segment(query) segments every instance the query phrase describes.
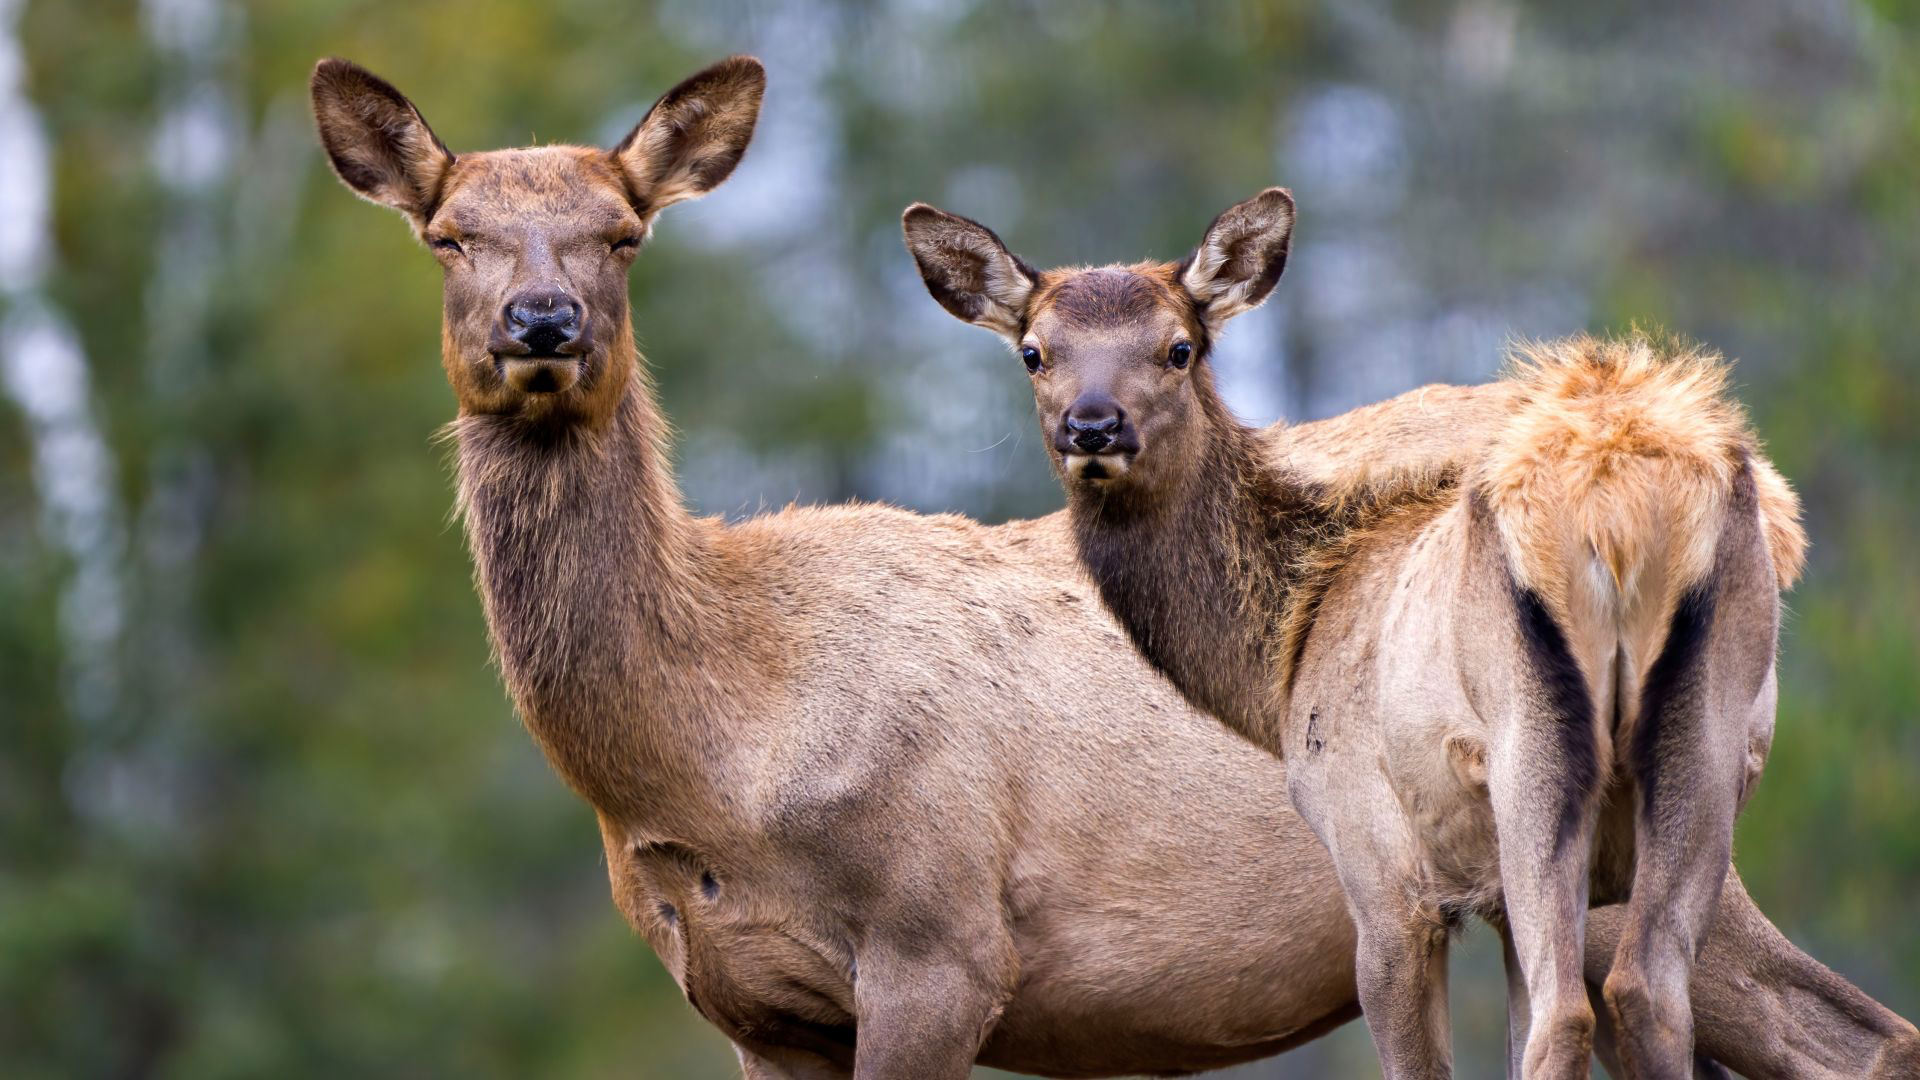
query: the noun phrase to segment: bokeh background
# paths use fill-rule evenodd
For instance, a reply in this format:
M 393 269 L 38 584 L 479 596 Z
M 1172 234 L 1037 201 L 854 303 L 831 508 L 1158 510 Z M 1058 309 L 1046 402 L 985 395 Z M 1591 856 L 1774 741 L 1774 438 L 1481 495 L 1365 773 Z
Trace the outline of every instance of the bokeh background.
M 354 200 L 329 177 L 310 132 L 304 80 L 317 56 L 347 55 L 394 79 L 455 149 L 618 138 L 663 88 L 720 54 L 754 51 L 772 70 L 759 136 L 737 177 L 705 202 L 670 211 L 633 274 L 636 321 L 680 434 L 678 464 L 690 501 L 713 514 L 859 497 L 1002 519 L 1057 507 L 1018 361 L 927 299 L 898 240 L 897 213 L 917 198 L 984 220 L 1038 265 L 1181 255 L 1216 211 L 1272 182 L 1291 185 L 1302 207 L 1296 253 L 1274 301 L 1234 326 L 1217 359 L 1232 401 L 1248 419 L 1316 418 L 1430 381 L 1488 378 L 1508 337 L 1657 323 L 1724 348 L 1771 453 L 1804 494 L 1815 549 L 1787 626 L 1778 737 L 1767 776 L 1739 829 L 1738 861 L 1758 902 L 1801 944 L 1909 1017 L 1920 1016 L 1920 437 L 1920 12 L 1907 0 L 1748 0 L 1598 5 L 1575 2 L 1018 3 L 454 2 L 0 0 L 0 1070 L 12 1077 L 441 1076 L 728 1077 L 734 1062 L 610 906 L 591 816 L 550 776 L 497 687 L 434 432 L 453 408 L 437 364 L 438 274 L 396 216 Z M 1477 932 L 1453 980 L 1462 1075 L 1494 1075 L 1502 1022 L 1496 948 Z M 1363 1028 L 1237 1074 L 1241 1077 L 1377 1076 Z

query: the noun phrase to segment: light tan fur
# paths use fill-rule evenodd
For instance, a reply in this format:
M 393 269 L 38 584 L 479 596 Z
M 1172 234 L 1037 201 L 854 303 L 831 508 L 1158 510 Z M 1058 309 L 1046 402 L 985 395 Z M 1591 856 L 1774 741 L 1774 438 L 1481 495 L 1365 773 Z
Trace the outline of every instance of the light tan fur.
M 1800 521 L 1800 502 L 1790 485 L 1770 460 L 1756 454 L 1753 460 L 1758 502 L 1770 557 L 1779 587 L 1784 593 L 1796 584 L 1804 568 L 1808 539 Z
M 1750 441 L 1742 412 L 1726 395 L 1726 368 L 1719 358 L 1696 348 L 1661 347 L 1643 335 L 1609 341 L 1582 336 L 1520 346 L 1513 366 L 1523 395 L 1472 478 L 1495 510 L 1516 576 L 1564 616 L 1572 604 L 1569 571 L 1596 557 L 1620 594 L 1641 592 L 1648 575 L 1668 584 L 1661 605 L 1670 609 L 1682 584 L 1701 581 L 1709 571 L 1733 476 Z
M 1460 425 L 1492 432 L 1496 423 L 1506 431 L 1502 442 L 1512 448 L 1499 463 L 1484 462 L 1478 467 L 1494 483 L 1513 484 L 1538 455 L 1504 425 L 1523 408 L 1543 414 L 1525 422 L 1538 425 L 1565 407 L 1539 401 L 1579 395 L 1566 378 L 1536 376 L 1534 369 L 1548 371 L 1572 362 L 1586 368 L 1592 350 L 1645 353 L 1654 346 L 1648 338 L 1607 341 L 1577 338 L 1519 346 L 1507 379 L 1482 386 L 1426 385 L 1388 400 L 1309 424 L 1277 424 L 1262 434 L 1275 461 L 1356 494 L 1392 477 L 1410 475 L 1458 457 L 1456 442 Z M 1778 583 L 1783 592 L 1793 587 L 1803 569 L 1807 545 L 1798 496 L 1770 460 L 1758 455 L 1753 458 L 1761 516 Z M 1716 429 L 1697 434 L 1730 449 L 1748 445 L 1753 438 L 1736 413 L 1715 419 Z M 1681 347 L 1697 363 L 1715 369 L 1711 378 L 1726 378 L 1713 355 Z M 1605 449 L 1589 443 L 1581 452 L 1595 457 Z M 1659 363 L 1651 363 L 1653 379 L 1666 378 Z M 1566 435 L 1579 433 L 1588 422 L 1579 418 Z M 1699 393 L 1702 384 L 1694 381 L 1684 392 Z M 1631 395 L 1619 404 L 1633 408 Z M 1681 424 L 1692 425 L 1695 419 L 1682 417 Z M 1646 418 L 1660 424 L 1663 417 Z
M 966 229 L 970 251 L 999 243 L 985 227 L 919 205 L 906 212 L 907 239 L 936 299 L 958 316 L 996 329 L 1024 355 L 1085 564 L 1136 645 L 1195 702 L 1289 760 L 1289 797 L 1330 850 L 1358 928 L 1358 990 L 1389 1077 L 1448 1075 L 1446 942 L 1467 914 L 1483 914 L 1501 930 L 1508 955 L 1513 1074 L 1584 1078 L 1597 1036 L 1610 1067 L 1631 1076 L 1688 1075 L 1695 1065 L 1689 988 L 1711 978 L 1695 965 L 1729 873 L 1731 822 L 1771 744 L 1777 593 L 1796 573 L 1803 545 L 1792 495 L 1759 455 L 1712 356 L 1637 336 L 1608 343 L 1584 337 L 1526 351 L 1509 380 L 1480 389 L 1428 388 L 1320 425 L 1255 432 L 1237 423 L 1219 399 L 1206 358 L 1213 298 L 1257 304 L 1278 276 L 1286 240 L 1215 233 L 1290 226 L 1275 188 L 1218 217 L 1189 263 L 1043 272 L 1012 332 L 974 318 L 964 282 L 936 277 L 946 261 L 934 247 Z M 1614 963 L 1581 960 L 1588 905 L 1632 893 L 1625 928 L 1607 931 Z M 1195 287 L 1193 266 L 1216 250 L 1265 252 L 1269 262 L 1220 260 L 1252 285 Z M 1605 971 L 1604 1019 L 1591 1011 L 1581 971 Z
M 1736 476 L 1754 456 L 1755 442 L 1741 410 L 1727 395 L 1728 366 L 1709 350 L 1638 334 L 1608 341 L 1586 336 L 1519 346 L 1512 376 L 1521 396 L 1470 480 L 1492 508 L 1516 581 L 1540 594 L 1561 624 L 1586 638 L 1575 647 L 1590 680 L 1603 687 L 1612 680 L 1598 665 L 1611 661 L 1618 641 L 1628 656 L 1631 686 L 1656 655 L 1684 590 L 1708 579 Z M 1774 490 L 1760 508 L 1777 583 L 1782 589 L 1794 578 L 1805 544 L 1792 494 L 1770 466 L 1763 470 Z

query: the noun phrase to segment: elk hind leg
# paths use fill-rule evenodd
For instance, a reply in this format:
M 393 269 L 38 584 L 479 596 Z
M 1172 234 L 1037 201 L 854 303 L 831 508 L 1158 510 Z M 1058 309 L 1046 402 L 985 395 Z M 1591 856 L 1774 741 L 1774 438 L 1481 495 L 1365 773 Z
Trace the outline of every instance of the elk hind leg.
M 1836 1080 L 1864 1077 L 1880 1080 L 1920 1076 L 1920 1030 L 1788 941 L 1754 904 L 1736 873 L 1728 873 L 1706 945 L 1694 969 L 1691 986 L 1696 1051 L 1753 1080 Z M 1589 917 L 1588 976 L 1596 985 L 1609 974 L 1625 922 L 1624 905 L 1596 910 Z M 1614 1077 L 1625 1074 L 1603 1056 Z
M 1589 1075 L 1596 1024 L 1584 981 L 1584 925 L 1597 809 L 1600 756 L 1592 695 L 1563 633 L 1538 596 L 1519 588 L 1515 593 L 1520 647 L 1526 663 L 1511 708 L 1495 722 L 1506 731 L 1493 739 L 1488 788 L 1498 835 L 1499 865 L 1511 951 L 1525 984 L 1529 1016 L 1521 1072 L 1527 1079 L 1585 1080 Z
M 1771 661 L 1772 641 L 1738 641 L 1733 630 L 1752 621 L 1738 607 L 1716 613 L 1719 591 L 1710 583 L 1686 593 L 1677 608 L 1661 651 L 1643 680 L 1637 713 L 1625 750 L 1636 797 L 1634 878 L 1625 922 L 1604 993 L 1628 1076 L 1638 1078 L 1690 1076 L 1694 1045 L 1691 986 L 1694 965 L 1704 947 L 1730 866 L 1733 825 L 1747 769 L 1747 717 Z
M 1542 779 L 1529 784 L 1513 783 L 1505 786 L 1523 789 L 1502 800 L 1494 783 L 1502 876 L 1513 956 L 1508 980 L 1522 980 L 1527 1022 L 1519 1071 L 1530 1080 L 1584 1080 L 1589 1074 L 1595 1026 L 1583 976 L 1584 916 L 1587 899 L 1587 852 L 1591 847 L 1592 813 L 1577 807 L 1564 808 L 1575 819 L 1563 829 L 1560 811 L 1544 812 L 1541 806 L 1526 807 L 1528 787 L 1550 799 L 1558 781 Z
M 1502 918 L 1494 921 L 1502 942 L 1502 955 L 1507 984 L 1507 1075 L 1510 1080 L 1518 1080 L 1522 1077 L 1525 1045 L 1529 1035 L 1531 1007 L 1524 976 L 1510 928 Z

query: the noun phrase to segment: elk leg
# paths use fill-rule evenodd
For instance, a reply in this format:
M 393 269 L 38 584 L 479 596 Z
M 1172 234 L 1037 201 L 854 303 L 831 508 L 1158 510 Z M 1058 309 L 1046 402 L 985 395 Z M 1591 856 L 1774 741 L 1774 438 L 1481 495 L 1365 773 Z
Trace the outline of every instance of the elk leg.
M 1356 976 L 1359 1001 L 1386 1080 L 1432 1080 L 1451 1076 L 1451 1034 L 1447 992 L 1448 922 L 1437 908 L 1421 900 L 1412 866 L 1419 846 L 1385 777 L 1376 772 L 1344 769 L 1323 758 L 1294 770 L 1289 787 L 1295 804 L 1332 854 L 1356 929 Z
M 1717 592 L 1696 590 L 1681 603 L 1662 651 L 1647 673 L 1630 738 L 1623 740 L 1627 770 L 1633 778 L 1635 854 L 1632 890 L 1613 965 L 1602 988 L 1629 1078 L 1686 1077 L 1695 1055 L 1691 987 L 1694 965 L 1705 945 L 1730 868 L 1734 819 L 1749 763 L 1748 723 L 1729 722 L 1748 716 L 1770 670 L 1771 642 L 1738 631 L 1772 615 L 1772 593 L 1719 588 Z
M 1752 902 L 1735 871 L 1728 873 L 1705 947 L 1693 972 L 1691 990 L 1696 1051 L 1754 1080 L 1837 1080 L 1859 1076 L 1885 1080 L 1920 1075 L 1920 1031 L 1789 942 Z M 1597 984 L 1606 977 L 1626 921 L 1623 907 L 1596 909 L 1589 918 L 1588 979 Z
M 1626 1074 L 1619 1058 L 1617 1038 L 1606 1010 L 1604 999 L 1598 981 L 1590 981 L 1587 988 L 1590 1006 L 1594 1012 L 1596 1019 L 1594 1042 L 1594 1056 L 1608 1076 L 1614 1080 L 1623 1080 Z M 1594 952 L 1590 939 L 1589 946 L 1589 956 Z M 1607 959 L 1610 965 L 1611 957 L 1610 952 Z
M 735 1043 L 736 1053 L 742 1066 L 743 1080 L 847 1080 L 848 1072 L 812 1055 L 795 1052 L 776 1051 L 754 1052 Z
M 1527 991 L 1530 1021 L 1521 1074 L 1529 1080 L 1585 1080 L 1589 1077 L 1595 1024 L 1584 981 L 1584 932 L 1596 799 L 1568 779 L 1568 770 L 1558 767 L 1565 753 L 1565 733 L 1546 715 L 1523 713 L 1506 719 L 1517 728 L 1509 738 L 1495 740 L 1496 749 L 1489 764 L 1489 788 L 1498 835 L 1499 860 L 1510 939 Z
M 1588 997 L 1597 1019 L 1594 1042 L 1594 1055 L 1608 1076 L 1614 1080 L 1620 1080 L 1627 1075 L 1621 1061 L 1618 1050 L 1618 1040 L 1598 982 L 1589 982 Z M 1720 1063 L 1696 1051 L 1691 1080 L 1733 1080 L 1731 1074 Z
M 1662 768 L 1659 785 L 1664 811 L 1650 813 L 1644 804 L 1636 822 L 1636 855 L 1633 888 L 1613 965 L 1603 989 L 1629 1078 L 1686 1077 L 1691 1069 L 1694 1040 L 1690 987 L 1695 959 L 1704 943 L 1730 863 L 1735 792 L 1729 783 L 1714 783 L 1709 762 L 1669 762 Z
M 1510 1080 L 1520 1080 L 1522 1075 L 1524 1048 L 1529 1034 L 1531 1010 L 1525 979 L 1509 926 L 1502 920 L 1494 920 L 1502 942 L 1502 953 L 1507 985 L 1507 1075 Z
M 854 1080 L 967 1080 L 978 1052 L 998 1020 L 1013 989 L 1012 971 L 992 971 L 998 957 L 945 957 L 924 955 L 925 944 L 919 950 L 862 950 L 855 992 L 858 1025 Z M 972 945 L 974 939 L 987 938 L 957 929 L 953 936 Z
M 1371 918 L 1359 921 L 1356 967 L 1360 1003 L 1382 1065 L 1384 1080 L 1432 1080 L 1452 1076 L 1447 989 L 1448 941 L 1444 926 L 1415 917 L 1402 919 Z

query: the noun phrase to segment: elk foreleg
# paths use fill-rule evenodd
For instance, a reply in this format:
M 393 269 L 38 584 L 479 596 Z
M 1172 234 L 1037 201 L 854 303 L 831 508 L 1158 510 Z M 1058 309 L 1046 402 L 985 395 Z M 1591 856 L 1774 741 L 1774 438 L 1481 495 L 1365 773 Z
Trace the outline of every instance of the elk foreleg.
M 850 1075 L 847 1071 L 813 1055 L 772 1050 L 756 1052 L 736 1044 L 735 1049 L 742 1067 L 743 1080 L 845 1080 Z
M 1012 993 L 1014 972 L 1010 943 L 1001 932 L 954 933 L 951 942 L 903 946 L 890 943 L 861 950 L 855 992 L 858 1020 L 854 1080 L 965 1080 Z
M 1426 1080 L 1451 1076 L 1451 1057 L 1447 989 L 1448 940 L 1445 926 L 1425 918 L 1403 917 L 1364 917 L 1358 920 L 1356 965 L 1359 999 L 1387 1080 Z
M 1437 907 L 1425 899 L 1414 861 L 1418 844 L 1384 775 L 1315 761 L 1293 771 L 1291 790 L 1295 803 L 1331 852 L 1356 926 L 1356 975 L 1359 1001 L 1386 1080 L 1435 1080 L 1451 1076 L 1451 1037 L 1447 994 L 1448 924 Z

